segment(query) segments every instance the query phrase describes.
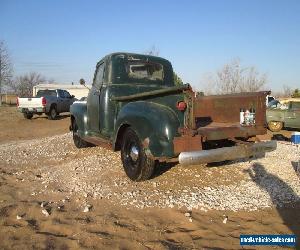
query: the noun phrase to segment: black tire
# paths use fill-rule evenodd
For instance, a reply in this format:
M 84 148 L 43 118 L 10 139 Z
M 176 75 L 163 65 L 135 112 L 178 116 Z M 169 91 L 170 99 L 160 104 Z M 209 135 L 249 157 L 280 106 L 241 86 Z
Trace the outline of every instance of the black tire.
M 34 116 L 33 115 L 32 113 L 23 113 L 24 117 L 24 118 L 29 119 L 30 119 Z
M 87 142 L 80 138 L 80 136 L 78 134 L 78 127 L 75 120 L 74 119 L 72 125 L 73 139 L 74 143 L 77 148 L 84 148 L 92 146 L 91 144 Z
M 156 164 L 155 160 L 148 157 L 142 144 L 139 138 L 132 128 L 127 128 L 124 133 L 122 141 L 121 152 L 121 157 L 123 165 L 125 172 L 130 179 L 134 181 L 143 181 L 148 179 L 152 176 Z
M 56 108 L 56 106 L 52 106 L 50 109 L 49 113 L 48 114 L 48 119 L 51 120 L 55 120 L 57 118 L 58 114 Z
M 279 132 L 283 127 L 283 123 L 279 121 L 270 121 L 268 124 L 269 129 L 273 132 Z

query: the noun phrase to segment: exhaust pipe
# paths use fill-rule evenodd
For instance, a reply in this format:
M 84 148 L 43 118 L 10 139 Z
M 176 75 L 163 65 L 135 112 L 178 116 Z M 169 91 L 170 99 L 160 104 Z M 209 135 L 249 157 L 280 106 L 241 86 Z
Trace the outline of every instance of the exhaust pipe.
M 206 163 L 226 161 L 227 160 L 233 160 L 251 157 L 252 156 L 259 156 L 264 155 L 265 152 L 271 152 L 277 148 L 277 141 L 269 141 L 265 142 L 252 143 L 251 145 L 242 145 L 230 147 L 226 147 L 208 150 L 195 151 L 189 152 L 183 152 L 179 154 L 179 163 L 185 165 L 194 165 Z

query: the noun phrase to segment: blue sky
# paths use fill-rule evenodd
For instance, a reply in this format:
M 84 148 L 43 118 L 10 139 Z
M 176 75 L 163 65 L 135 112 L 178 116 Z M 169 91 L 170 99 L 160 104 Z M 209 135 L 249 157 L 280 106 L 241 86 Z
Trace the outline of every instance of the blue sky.
M 99 1 L 72 1 L 62 0 L 36 1 L 28 0 L 24 1 L 0 0 L 0 39 L 5 41 L 11 55 L 16 75 L 32 71 L 36 71 L 60 83 L 77 83 L 79 79 L 83 77 L 89 82 L 92 78 L 96 62 L 108 53 L 119 51 L 143 53 L 154 45 L 160 52 L 160 56 L 167 58 L 171 61 L 175 70 L 185 82 L 189 82 L 196 88 L 200 90 L 204 75 L 210 72 L 214 72 L 228 62 L 237 57 L 241 59 L 242 65 L 247 66 L 255 65 L 262 72 L 268 74 L 268 87 L 274 90 L 280 90 L 283 84 L 296 88 L 300 86 L 300 1 L 258 1 L 254 0 L 234 1 L 217 0 L 207 1 L 169 1 L 165 0 L 137 1 L 123 0 Z

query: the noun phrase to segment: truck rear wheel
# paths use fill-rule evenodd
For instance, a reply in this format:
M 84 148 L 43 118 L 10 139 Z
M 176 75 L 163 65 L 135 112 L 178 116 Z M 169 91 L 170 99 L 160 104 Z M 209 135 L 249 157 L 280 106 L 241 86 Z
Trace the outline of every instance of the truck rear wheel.
M 146 153 L 144 148 L 139 138 L 133 129 L 127 128 L 124 134 L 122 142 L 121 151 L 121 157 L 123 165 L 125 172 L 130 179 L 134 181 L 141 181 L 149 179 L 152 175 L 156 164 L 155 160 L 150 158 Z
M 270 121 L 268 124 L 269 129 L 273 132 L 279 132 L 283 127 L 283 123 L 279 121 Z
M 23 113 L 24 117 L 24 118 L 29 119 L 30 119 L 34 116 L 33 115 L 32 113 Z
M 50 109 L 49 113 L 48 114 L 48 119 L 51 120 L 55 120 L 56 119 L 58 114 L 55 106 L 52 106 Z
M 72 124 L 73 138 L 74 143 L 77 148 L 85 148 L 91 146 L 91 144 L 87 142 L 80 138 L 79 134 L 78 133 L 78 127 L 75 120 L 74 120 Z

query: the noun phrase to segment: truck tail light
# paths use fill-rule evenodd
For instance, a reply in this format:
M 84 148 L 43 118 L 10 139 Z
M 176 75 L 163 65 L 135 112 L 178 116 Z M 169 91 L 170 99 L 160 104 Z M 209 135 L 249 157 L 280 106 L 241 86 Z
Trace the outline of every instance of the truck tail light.
M 45 97 L 42 97 L 42 105 L 45 106 L 46 106 L 46 104 L 47 102 Z
M 183 101 L 179 101 L 181 102 L 178 102 L 176 106 L 179 111 L 185 111 L 186 107 L 187 109 L 187 104 Z
M 17 96 L 16 100 L 16 104 L 18 108 L 19 106 L 19 100 Z

